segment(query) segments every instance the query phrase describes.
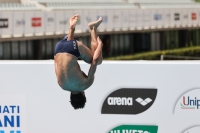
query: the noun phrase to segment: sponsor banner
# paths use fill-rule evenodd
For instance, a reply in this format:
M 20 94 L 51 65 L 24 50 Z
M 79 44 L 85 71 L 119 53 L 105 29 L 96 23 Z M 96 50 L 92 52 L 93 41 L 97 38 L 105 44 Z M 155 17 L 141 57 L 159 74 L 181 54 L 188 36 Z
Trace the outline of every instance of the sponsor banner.
M 35 12 L 35 16 L 33 17 L 32 18 L 32 28 L 36 29 L 35 30 L 35 33 L 44 33 L 44 25 L 45 27 L 44 21 L 45 23 L 44 18 L 45 20 L 44 12 L 40 12 L 42 11 L 38 12 Z
M 170 10 L 166 9 L 164 9 L 163 12 L 163 22 L 164 20 L 163 25 L 164 25 L 168 27 L 169 26 L 170 26 L 171 17 L 171 13 Z
M 144 125 L 123 125 L 116 127 L 107 133 L 157 133 L 158 131 L 158 126 Z
M 157 94 L 157 89 L 145 89 L 141 88 L 139 89 L 135 88 L 131 88 L 127 89 L 128 88 L 123 88 L 118 90 L 117 90 L 108 95 L 103 104 L 101 112 L 103 114 L 139 114 L 149 109 L 153 104 L 156 98 Z
M 144 10 L 137 10 L 135 11 L 136 13 L 136 18 L 137 18 L 136 22 L 135 27 L 143 27 L 144 26 L 144 22 L 143 18 L 145 17 L 144 14 Z
M 177 102 L 175 107 L 174 108 L 174 112 L 175 114 L 179 114 L 180 115 L 181 113 L 184 117 L 185 114 L 198 114 L 200 110 L 200 88 L 195 88 L 197 89 L 192 89 L 187 92 L 181 96 Z
M 151 11 L 153 10 L 149 9 L 146 9 L 148 10 L 144 10 L 143 13 L 143 17 L 142 22 L 143 20 L 143 26 L 151 26 Z
M 24 32 L 24 30 L 26 22 L 24 17 L 24 13 L 22 12 L 13 12 L 13 33 L 16 34 L 23 34 Z
M 63 27 L 63 31 L 67 34 L 68 34 L 69 30 L 70 23 L 69 25 L 70 18 L 79 13 L 80 11 L 77 13 L 74 12 L 74 10 L 67 10 L 69 11 L 64 11 L 64 18 L 60 20 L 60 25 L 64 26 Z M 78 19 L 76 27 L 78 26 L 80 28 L 76 28 L 75 31 L 76 33 L 77 30 L 81 30 L 80 26 L 81 18 L 81 14 L 79 14 L 79 19 Z
M 1 94 L 0 97 L 0 133 L 26 133 L 26 99 L 25 95 L 11 94 Z
M 159 19 L 159 15 L 158 17 L 157 12 L 155 9 L 152 9 L 151 14 L 151 26 L 154 26 L 152 27 L 157 26 L 157 22 L 158 20 L 156 19 Z
M 122 10 L 122 28 L 128 29 L 130 27 L 130 23 L 129 20 L 130 22 L 129 17 L 129 10 Z M 131 11 L 132 11 L 132 10 L 131 9 Z
M 55 21 L 55 16 L 54 12 L 46 12 L 45 15 L 45 32 L 55 32 L 55 23 L 56 19 Z
M 55 26 L 56 28 L 55 29 L 56 33 L 61 34 L 63 34 L 64 30 L 65 27 L 63 26 L 67 24 L 65 23 L 69 23 L 68 22 L 65 17 L 65 13 L 66 14 L 64 11 L 55 11 L 55 17 L 56 21 L 55 22 Z M 71 16 L 70 14 L 69 16 Z
M 159 9 L 155 12 L 157 12 L 154 16 L 154 18 L 157 22 L 157 26 L 162 27 L 164 23 L 164 15 L 162 14 L 164 14 L 162 9 Z
M 103 19 L 103 20 L 99 27 L 97 28 L 102 31 L 103 31 L 107 30 L 105 29 L 107 24 L 108 24 L 108 19 L 107 10 L 104 10 L 100 9 L 102 10 L 97 10 L 96 19 L 96 20 L 100 18 L 98 17 L 102 17 Z
M 184 27 L 188 24 L 189 20 L 188 9 L 182 9 L 181 12 L 181 23 L 183 27 L 184 25 Z
M 114 30 L 115 28 L 120 29 L 122 28 L 122 14 L 121 10 L 114 10 L 113 17 L 112 15 L 113 19 L 112 17 L 113 23 L 114 28 L 113 26 Z
M 134 10 L 129 10 L 129 14 L 128 18 L 129 22 L 129 27 L 131 28 L 135 28 L 137 25 L 137 20 L 139 19 L 138 16 L 139 12 L 138 11 L 133 9 Z
M 88 24 L 89 23 L 93 21 L 96 21 L 96 10 L 83 10 L 83 28 L 82 28 L 84 32 L 89 31 Z
M 3 12 L 1 13 L 0 22 L 0 28 L 2 32 L 2 35 L 12 35 L 13 33 L 13 28 L 12 23 L 13 21 L 12 12 Z
M 177 9 L 176 9 L 174 13 L 174 22 L 176 26 L 180 26 L 182 20 L 181 19 L 181 10 Z
M 24 12 L 24 16 L 26 24 L 25 22 L 25 28 L 24 33 L 27 34 L 33 34 L 35 30 L 34 31 L 33 24 L 34 26 L 33 22 L 33 18 L 35 18 L 35 13 L 33 12 Z
M 192 24 L 196 25 L 197 23 L 198 25 L 198 9 L 191 9 L 190 16 L 190 18 L 192 22 Z
M 197 126 L 193 127 L 183 132 L 184 133 L 200 133 L 200 126 Z
M 83 25 L 83 20 L 84 16 L 83 18 L 84 13 L 83 15 L 83 10 L 73 10 L 73 15 L 72 16 L 76 14 L 79 14 L 79 18 L 76 25 L 76 31 L 74 32 L 82 32 L 84 26 L 88 27 L 86 26 L 88 25 Z M 68 23 L 69 21 L 68 15 L 69 16 L 70 15 L 66 14 L 67 15 Z M 69 27 L 69 24 L 67 25 L 65 25 L 65 27 Z
M 107 31 L 112 31 L 114 28 L 114 24 L 115 26 L 114 22 L 114 18 L 115 16 L 115 20 L 116 22 L 118 18 L 116 18 L 120 15 L 118 13 L 118 16 L 114 15 L 115 10 L 106 10 L 108 18 L 108 21 L 105 28 L 106 28 Z

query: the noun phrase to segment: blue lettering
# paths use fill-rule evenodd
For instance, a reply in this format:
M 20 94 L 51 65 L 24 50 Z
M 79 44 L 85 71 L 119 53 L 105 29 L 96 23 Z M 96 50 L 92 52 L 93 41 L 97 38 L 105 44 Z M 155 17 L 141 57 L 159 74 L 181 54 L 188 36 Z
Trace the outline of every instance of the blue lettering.
M 8 116 L 4 116 L 4 126 L 7 127 L 8 125 L 8 124 L 12 127 L 14 127 L 14 116 L 11 116 L 11 119 L 8 118 Z
M 200 100 L 197 100 L 197 109 L 199 109 L 200 104 Z
M 3 126 L 1 122 L 1 119 L 0 121 L 0 127 L 4 127 Z
M 10 133 L 21 133 L 21 131 L 16 131 L 16 132 L 12 130 L 11 129 Z M 4 130 L 0 130 L 0 133 L 5 133 Z
M 9 113 L 8 107 L 6 106 L 5 105 L 3 112 L 4 114 L 5 112 Z
M 20 116 L 17 116 L 17 127 L 20 127 Z
M 10 106 L 11 110 L 12 108 L 12 113 L 14 113 L 14 110 L 16 106 Z
M 17 106 L 17 110 L 19 111 L 16 112 L 20 113 L 20 106 Z
M 10 133 L 21 133 L 21 131 L 15 131 L 17 132 L 14 131 L 10 131 Z

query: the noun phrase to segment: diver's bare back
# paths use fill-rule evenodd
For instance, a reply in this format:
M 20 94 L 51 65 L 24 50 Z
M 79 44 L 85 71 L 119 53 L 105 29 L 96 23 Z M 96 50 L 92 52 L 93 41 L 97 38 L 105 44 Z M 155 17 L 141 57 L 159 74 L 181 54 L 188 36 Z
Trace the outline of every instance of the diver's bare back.
M 84 77 L 84 76 L 77 61 L 77 58 L 74 56 L 70 54 L 66 53 L 59 53 L 55 55 L 54 58 L 56 70 L 56 74 L 58 83 L 61 88 L 68 91 L 75 92 L 79 92 L 80 90 L 84 90 L 84 79 L 87 77 Z

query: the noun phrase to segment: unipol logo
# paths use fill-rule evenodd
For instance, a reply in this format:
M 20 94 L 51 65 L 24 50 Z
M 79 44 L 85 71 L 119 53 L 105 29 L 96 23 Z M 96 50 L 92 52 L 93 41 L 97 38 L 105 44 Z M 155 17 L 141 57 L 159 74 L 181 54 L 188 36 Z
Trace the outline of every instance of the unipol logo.
M 197 126 L 190 128 L 183 132 L 184 133 L 200 133 L 200 126 Z
M 192 89 L 181 95 L 176 102 L 174 109 L 174 114 L 175 112 L 179 114 L 185 115 L 184 113 L 192 114 L 194 117 L 195 115 L 199 114 L 200 106 L 200 88 L 194 88 L 196 89 Z M 195 114 L 196 112 L 197 114 Z
M 140 88 L 142 89 L 130 88 L 124 88 L 117 90 L 108 95 L 103 104 L 102 107 L 101 113 L 104 114 L 138 114 L 143 112 L 149 109 L 153 104 L 156 98 L 157 94 L 157 89 L 146 89 Z
M 200 105 L 200 99 L 197 99 L 197 97 L 193 97 L 193 98 L 189 96 L 185 97 L 187 96 L 183 96 L 182 98 L 181 107 L 183 109 L 199 109 Z
M 116 127 L 107 133 L 157 133 L 158 131 L 158 126 L 142 125 L 123 125 Z

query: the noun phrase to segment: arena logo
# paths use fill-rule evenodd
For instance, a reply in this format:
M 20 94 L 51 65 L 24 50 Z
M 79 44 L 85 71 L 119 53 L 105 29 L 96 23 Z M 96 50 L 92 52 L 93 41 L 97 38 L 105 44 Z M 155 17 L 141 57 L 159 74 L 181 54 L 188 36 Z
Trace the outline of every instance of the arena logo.
M 21 121 L 20 112 L 21 114 L 20 110 L 20 106 L 18 105 L 7 105 L 5 106 L 0 106 L 0 133 L 21 133 L 20 126 L 21 128 L 20 119 Z
M 200 133 L 200 126 L 195 126 L 191 128 L 190 128 L 183 132 L 184 133 Z
M 175 105 L 173 113 L 174 112 L 175 114 L 175 112 L 178 113 L 184 112 L 189 113 L 193 113 L 191 112 L 196 113 L 194 112 L 198 113 L 200 108 L 200 88 L 194 88 L 196 89 L 192 89 L 185 93 L 181 96 L 180 97 L 177 101 Z M 198 111 L 195 111 L 196 110 Z
M 153 104 L 156 98 L 157 94 L 157 89 L 137 88 L 123 88 L 113 92 L 109 95 L 107 97 L 104 102 L 102 106 L 101 113 L 104 114 L 138 114 L 143 112 L 150 108 Z
M 157 133 L 158 131 L 158 126 L 144 125 L 122 125 L 120 126 L 119 126 L 115 128 L 108 132 L 109 133 Z
M 40 17 L 35 17 L 33 18 L 32 19 L 32 27 L 41 27 L 42 25 L 42 18 Z
M 0 28 L 8 28 L 8 19 L 0 19 Z

